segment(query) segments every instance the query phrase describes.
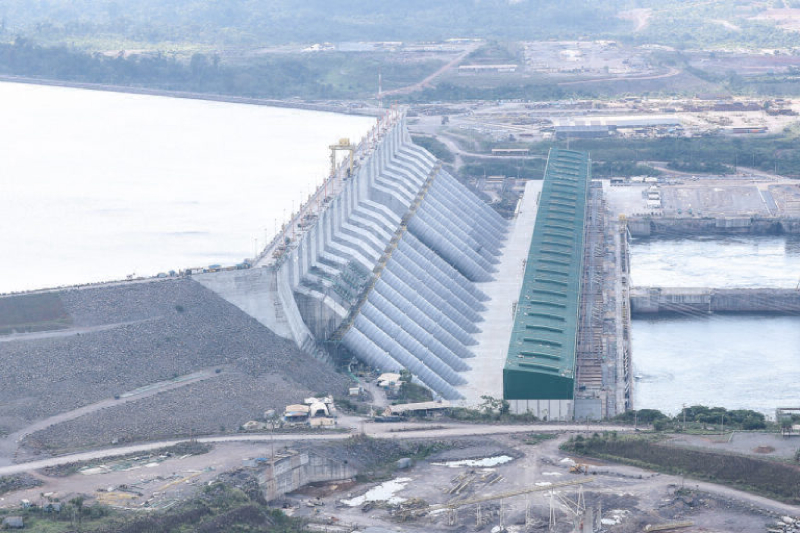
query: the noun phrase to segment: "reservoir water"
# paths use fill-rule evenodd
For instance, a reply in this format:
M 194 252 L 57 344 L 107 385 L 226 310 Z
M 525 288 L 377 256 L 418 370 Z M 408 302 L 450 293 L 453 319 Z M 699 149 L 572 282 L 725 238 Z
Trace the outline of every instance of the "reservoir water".
M 234 264 L 255 253 L 299 204 L 321 183 L 329 168 L 329 145 L 346 136 L 358 142 L 376 122 L 373 118 L 290 109 L 0 82 L 0 293 L 123 278 L 130 274 L 148 276 L 163 271 L 214 264 Z
M 634 384 L 634 399 L 636 408 L 654 408 L 675 415 L 683 405 L 702 405 L 754 409 L 773 417 L 775 407 L 800 405 L 800 316 L 712 315 L 705 317 L 676 317 L 633 320 L 632 339 L 634 375 L 639 378 Z M 631 248 L 631 273 L 634 286 L 780 287 L 795 288 L 800 278 L 800 239 L 794 236 L 748 237 L 702 239 L 634 241 Z

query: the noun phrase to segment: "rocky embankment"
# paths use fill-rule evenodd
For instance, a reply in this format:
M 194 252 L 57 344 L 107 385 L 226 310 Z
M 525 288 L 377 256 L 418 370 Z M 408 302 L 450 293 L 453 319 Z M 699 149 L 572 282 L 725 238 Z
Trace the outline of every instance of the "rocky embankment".
M 235 428 L 269 408 L 279 408 L 315 393 L 341 394 L 347 379 L 297 349 L 292 342 L 283 339 L 191 279 L 166 282 L 133 284 L 65 291 L 59 294 L 74 323 L 74 330 L 59 336 L 38 338 L 34 335 L 0 343 L 0 429 L 7 434 L 23 428 L 34 421 L 65 412 L 159 382 L 208 368 L 224 367 L 223 371 L 208 379 L 93 413 L 30 435 L 26 443 L 38 447 L 70 448 L 90 444 L 109 444 L 112 440 L 123 442 L 181 434 L 218 432 Z

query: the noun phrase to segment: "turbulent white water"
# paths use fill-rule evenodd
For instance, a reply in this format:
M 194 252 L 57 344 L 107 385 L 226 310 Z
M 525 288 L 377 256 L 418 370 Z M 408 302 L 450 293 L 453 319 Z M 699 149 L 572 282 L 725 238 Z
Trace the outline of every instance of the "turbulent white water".
M 758 287 L 795 288 L 800 280 L 800 235 L 786 236 L 733 236 L 718 238 L 689 238 L 678 240 L 657 239 L 637 240 L 632 243 L 631 264 L 632 285 L 637 286 L 743 288 Z
M 372 126 L 376 119 L 299 110 L 9 83 L 0 84 L 0 292 L 124 278 L 128 274 L 152 275 L 162 271 L 213 264 L 234 264 L 255 253 L 308 194 L 322 182 L 329 165 L 328 145 L 345 136 L 358 141 Z
M 775 407 L 797 405 L 800 399 L 800 316 L 714 315 L 706 317 L 674 317 L 633 321 L 632 340 L 634 374 L 639 378 L 634 385 L 636 408 L 653 408 L 674 414 L 684 405 L 702 405 L 754 409 L 773 417 Z M 719 239 L 689 239 L 681 241 L 637 241 L 631 248 L 631 274 L 635 285 L 667 286 L 748 287 L 775 287 L 794 288 L 800 278 L 800 241 L 795 237 L 728 237 Z

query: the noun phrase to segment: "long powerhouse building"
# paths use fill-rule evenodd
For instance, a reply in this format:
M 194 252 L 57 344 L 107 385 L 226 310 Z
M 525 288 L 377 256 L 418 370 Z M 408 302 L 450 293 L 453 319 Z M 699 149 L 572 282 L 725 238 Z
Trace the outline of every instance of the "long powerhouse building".
M 528 255 L 503 375 L 504 398 L 510 403 L 512 413 L 530 412 L 545 419 L 570 419 L 573 412 L 576 369 L 576 351 L 583 259 L 585 210 L 590 170 L 589 155 L 580 152 L 554 149 L 549 154 L 534 230 Z

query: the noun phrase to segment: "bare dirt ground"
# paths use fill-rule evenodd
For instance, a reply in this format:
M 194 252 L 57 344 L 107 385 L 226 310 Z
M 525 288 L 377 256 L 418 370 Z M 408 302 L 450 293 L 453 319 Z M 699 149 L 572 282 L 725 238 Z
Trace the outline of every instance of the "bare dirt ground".
M 618 16 L 620 19 L 632 21 L 634 25 L 633 32 L 636 33 L 643 31 L 649 24 L 649 20 L 652 15 L 652 9 L 646 8 L 640 8 L 624 11 L 619 13 Z
M 381 93 L 385 96 L 399 95 L 408 94 L 425 88 L 431 85 L 434 80 L 456 66 L 467 57 L 470 53 L 476 49 L 479 45 L 475 44 L 470 46 L 465 50 L 439 69 L 422 80 L 412 85 L 388 91 Z
M 557 520 L 556 531 L 570 531 L 573 523 L 568 503 L 583 497 L 586 506 L 601 514 L 606 532 L 641 531 L 645 525 L 690 520 L 694 525 L 685 531 L 712 533 L 750 533 L 763 531 L 781 515 L 800 516 L 800 507 L 786 505 L 717 485 L 660 474 L 632 467 L 587 460 L 588 474 L 570 472 L 570 467 L 581 458 L 571 458 L 558 449 L 569 434 L 534 444 L 527 436 L 537 431 L 535 425 L 523 433 L 485 436 L 453 436 L 445 439 L 452 447 L 421 460 L 410 468 L 376 480 L 359 483 L 347 481 L 313 485 L 277 501 L 288 514 L 305 517 L 313 522 L 363 527 L 375 526 L 404 531 L 476 531 L 477 506 L 465 505 L 454 515 L 444 510 L 418 516 L 413 512 L 401 513 L 401 502 L 408 510 L 426 504 L 435 505 L 529 489 L 541 489 L 528 495 L 511 496 L 481 503 L 482 526 L 477 529 L 488 531 L 502 522 L 512 531 L 524 531 L 527 515 L 528 531 L 547 531 L 551 497 Z M 313 449 L 329 457 L 353 461 L 360 466 L 428 442 L 442 442 L 441 431 L 430 430 L 431 440 L 420 440 L 420 431 L 398 433 L 397 439 L 412 435 L 402 446 L 390 440 L 353 441 L 356 446 L 347 443 L 348 435 L 335 436 L 338 444 L 331 441 L 290 441 L 285 434 L 274 442 L 220 442 L 204 455 L 164 457 L 145 454 L 133 459 L 108 459 L 103 465 L 63 477 L 34 474 L 45 485 L 5 494 L 0 500 L 0 507 L 16 507 L 23 498 L 37 503 L 43 493 L 64 500 L 79 494 L 127 509 L 159 509 L 192 495 L 204 484 L 226 472 L 236 473 L 247 458 L 269 457 L 273 448 Z M 378 494 L 376 502 L 349 501 L 368 494 Z M 464 463 L 493 457 L 496 464 Z M 580 483 L 551 489 L 546 487 L 567 482 Z M 394 488 L 384 483 L 394 479 Z
M 763 458 L 768 457 L 791 459 L 800 446 L 800 437 L 784 437 L 778 434 L 771 433 L 735 432 L 724 436 L 710 435 L 682 435 L 674 437 L 669 443 L 684 446 L 745 454 Z
M 410 469 L 396 472 L 395 479 L 401 487 L 389 495 L 407 500 L 405 505 L 412 507 L 421 500 L 431 505 L 516 491 L 527 488 L 543 488 L 539 493 L 504 498 L 501 504 L 499 499 L 481 504 L 483 526 L 476 528 L 477 505 L 466 505 L 454 515 L 444 511 L 402 522 L 398 507 L 379 502 L 351 507 L 343 502 L 386 486 L 376 481 L 365 486 L 331 486 L 312 495 L 316 500 L 314 507 L 308 506 L 309 494 L 286 498 L 291 511 L 297 515 L 320 520 L 335 517 L 338 523 L 394 528 L 401 527 L 403 531 L 449 531 L 488 530 L 502 522 L 512 531 L 524 531 L 527 516 L 530 531 L 546 531 L 551 498 L 548 484 L 586 481 L 582 492 L 587 506 L 601 510 L 607 532 L 642 531 L 645 525 L 689 520 L 697 526 L 686 531 L 738 533 L 762 531 L 780 514 L 799 513 L 800 509 L 771 503 L 767 500 L 709 484 L 691 482 L 635 468 L 593 462 L 589 467 L 589 475 L 570 473 L 570 459 L 557 449 L 566 436 L 532 446 L 523 444 L 517 436 L 497 436 L 483 443 L 484 458 L 508 453 L 511 460 L 503 464 L 486 467 L 446 465 L 440 456 L 434 456 Z M 578 500 L 580 490 L 577 485 L 557 488 L 553 499 L 557 521 L 556 531 L 570 531 L 572 517 L 568 511 L 568 500 Z M 446 461 L 475 457 L 475 450 L 468 448 L 449 452 Z M 454 493 L 455 488 L 465 484 L 464 488 Z

